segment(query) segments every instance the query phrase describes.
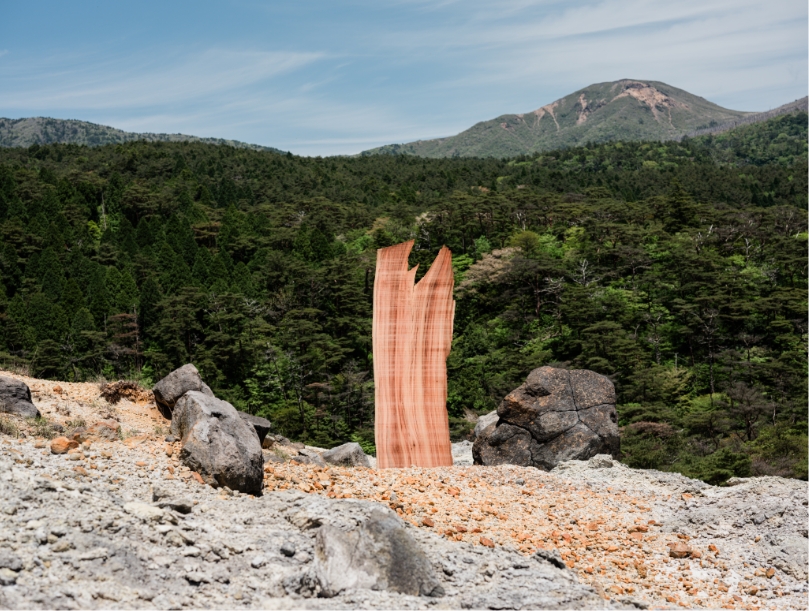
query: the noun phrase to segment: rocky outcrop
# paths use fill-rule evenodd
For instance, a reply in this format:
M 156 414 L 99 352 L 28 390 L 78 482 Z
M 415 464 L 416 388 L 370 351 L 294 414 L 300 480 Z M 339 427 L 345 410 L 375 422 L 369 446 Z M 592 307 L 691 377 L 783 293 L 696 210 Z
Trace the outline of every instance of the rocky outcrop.
M 317 531 L 313 571 L 321 596 L 332 597 L 348 590 L 359 589 L 392 591 L 413 596 L 444 596 L 444 590 L 437 578 L 428 558 L 416 542 L 406 531 L 401 520 L 389 510 L 373 509 L 363 523 L 347 531 L 330 525 L 324 525 Z
M 40 412 L 33 403 L 29 387 L 24 383 L 16 379 L 5 376 L 0 376 L 0 413 L 8 413 L 29 418 L 40 417 Z
M 245 493 L 260 494 L 262 485 L 263 456 L 258 438 L 251 426 L 245 422 L 231 404 L 204 393 L 192 390 L 184 394 L 174 405 L 171 433 L 180 438 L 182 443 L 180 458 L 190 468 L 198 473 L 206 483 L 215 487 L 222 486 Z
M 238 414 L 242 419 L 254 429 L 259 439 L 259 443 L 263 446 L 266 437 L 271 429 L 271 425 L 270 421 L 264 418 L 239 411 Z
M 153 389 L 154 398 L 160 412 L 166 419 L 172 419 L 172 413 L 176 403 L 184 394 L 190 391 L 197 391 L 209 396 L 213 397 L 214 395 L 210 388 L 203 382 L 197 369 L 193 364 L 187 364 L 173 371 L 155 385 Z
M 619 435 L 615 405 L 615 393 L 613 383 L 604 376 L 588 370 L 565 370 L 548 367 L 541 367 L 531 372 L 524 384 L 506 396 L 497 411 L 498 419 L 479 431 L 473 449 L 475 463 L 486 465 L 511 464 L 536 467 L 549 470 L 561 462 L 571 460 L 585 460 L 597 454 L 617 454 L 619 450 Z
M 327 463 L 338 466 L 353 467 L 361 466 L 364 467 L 370 467 L 370 463 L 361 446 L 357 443 L 352 442 L 340 445 L 321 454 L 322 459 Z

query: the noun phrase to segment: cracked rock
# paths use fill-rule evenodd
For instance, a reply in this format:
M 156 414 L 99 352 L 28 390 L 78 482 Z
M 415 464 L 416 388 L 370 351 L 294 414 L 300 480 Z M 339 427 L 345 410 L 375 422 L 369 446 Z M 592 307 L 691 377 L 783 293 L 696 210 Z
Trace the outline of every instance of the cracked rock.
M 609 378 L 588 370 L 566 370 L 549 367 L 542 367 L 532 371 L 524 384 L 507 395 L 497 410 L 497 418 L 487 419 L 485 426 L 476 432 L 473 454 L 475 463 L 486 465 L 514 464 L 551 470 L 561 462 L 572 460 L 585 460 L 600 454 L 617 454 L 619 450 L 619 435 L 615 405 L 616 400 L 614 387 Z

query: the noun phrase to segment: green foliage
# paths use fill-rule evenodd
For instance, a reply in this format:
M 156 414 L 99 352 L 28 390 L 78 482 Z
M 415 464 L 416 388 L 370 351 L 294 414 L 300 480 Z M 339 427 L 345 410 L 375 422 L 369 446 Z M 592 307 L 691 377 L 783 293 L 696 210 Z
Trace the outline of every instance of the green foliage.
M 473 414 L 489 412 L 536 367 L 543 365 L 592 369 L 612 377 L 617 387 L 624 459 L 633 466 L 681 471 L 716 482 L 744 473 L 806 477 L 806 160 L 801 155 L 739 167 L 697 139 L 680 143 L 612 143 L 514 159 L 422 159 L 400 156 L 312 159 L 195 143 L 134 143 L 96 148 L 60 145 L 0 150 L 0 356 L 40 376 L 80 381 L 104 375 L 152 383 L 179 365 L 192 361 L 217 394 L 240 408 L 269 418 L 277 431 L 293 439 L 327 447 L 356 439 L 368 451 L 373 443 L 374 400 L 371 322 L 376 249 L 414 238 L 411 260 L 421 278 L 443 244 L 452 250 L 456 281 L 455 335 L 448 363 L 448 412 L 453 439 L 467 438 Z M 766 158 L 765 137 L 754 149 Z

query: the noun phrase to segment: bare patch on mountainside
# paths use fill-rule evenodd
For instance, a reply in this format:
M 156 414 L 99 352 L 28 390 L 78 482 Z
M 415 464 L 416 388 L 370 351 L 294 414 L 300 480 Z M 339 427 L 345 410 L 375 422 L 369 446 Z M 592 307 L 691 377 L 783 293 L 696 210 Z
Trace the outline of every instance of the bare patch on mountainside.
M 625 97 L 631 97 L 648 106 L 653 114 L 656 121 L 660 122 L 660 117 L 661 111 L 666 111 L 669 124 L 673 126 L 671 118 L 671 108 L 678 108 L 689 109 L 688 104 L 674 99 L 652 86 L 642 82 L 636 81 L 621 81 L 615 85 L 623 85 L 623 91 L 614 97 L 613 101 Z

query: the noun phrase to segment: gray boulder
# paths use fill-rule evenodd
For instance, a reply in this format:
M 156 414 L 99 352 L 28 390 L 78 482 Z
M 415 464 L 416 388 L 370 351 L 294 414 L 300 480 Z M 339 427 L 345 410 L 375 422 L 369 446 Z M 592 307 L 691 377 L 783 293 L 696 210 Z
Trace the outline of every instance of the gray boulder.
M 551 470 L 560 462 L 571 460 L 586 460 L 598 454 L 617 455 L 620 446 L 614 386 L 608 378 L 588 370 L 565 370 L 548 367 L 542 367 L 532 371 L 524 384 L 507 395 L 497 410 L 497 419 L 485 416 L 488 420 L 481 424 L 473 448 L 474 463 L 486 465 L 514 464 Z
M 259 439 L 259 443 L 263 446 L 265 439 L 271 428 L 271 423 L 267 419 L 239 411 L 238 414 L 244 421 L 254 428 Z
M 188 391 L 198 391 L 213 398 L 214 395 L 210 388 L 203 382 L 197 369 L 193 364 L 187 364 L 171 372 L 153 387 L 153 392 L 158 410 L 166 419 L 172 419 L 172 413 L 176 403 Z
M 13 414 L 29 418 L 40 417 L 40 412 L 33 403 L 29 387 L 24 383 L 18 380 L 5 376 L 0 376 L 0 412 Z
M 240 418 L 237 411 L 231 404 L 201 392 L 192 390 L 185 393 L 174 406 L 171 433 L 181 438 L 182 446 L 179 457 L 184 464 L 201 475 L 205 482 L 215 487 L 226 486 L 233 490 L 253 494 L 260 494 L 263 480 L 263 457 L 261 447 L 253 428 Z
M 301 463 L 313 465 L 321 467 L 325 467 L 326 465 L 325 461 L 324 461 L 320 452 L 307 448 L 298 449 L 298 454 L 290 459 Z
M 402 522 L 388 511 L 373 509 L 364 522 L 351 530 L 344 530 L 328 524 L 321 526 L 316 537 L 313 575 L 322 596 L 333 597 L 345 591 L 354 589 L 385 590 L 416 596 L 444 596 L 444 590 L 439 581 L 428 558 L 415 540 L 406 532 Z
M 366 467 L 370 467 L 370 463 L 361 446 L 357 443 L 346 443 L 331 449 L 321 454 L 322 459 L 327 463 L 332 465 L 348 467 L 355 467 L 359 466 Z
M 476 438 L 481 435 L 482 431 L 489 426 L 498 422 L 499 418 L 496 410 L 484 415 L 479 417 L 476 423 L 474 431 L 474 437 Z

